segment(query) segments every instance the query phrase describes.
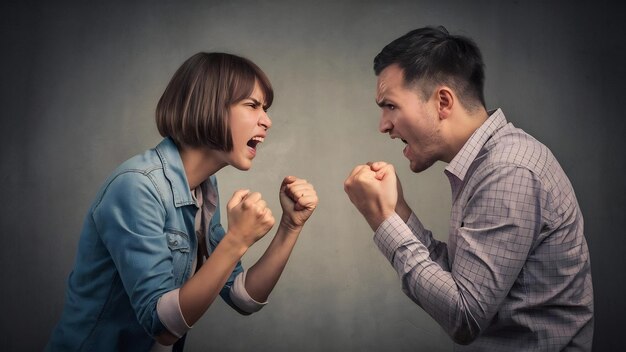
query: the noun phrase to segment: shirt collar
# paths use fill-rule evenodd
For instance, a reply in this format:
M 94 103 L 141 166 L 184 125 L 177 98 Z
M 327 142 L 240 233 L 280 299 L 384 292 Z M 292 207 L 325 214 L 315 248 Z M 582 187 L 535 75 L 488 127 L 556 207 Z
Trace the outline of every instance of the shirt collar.
M 198 208 L 203 208 L 208 211 L 212 215 L 214 211 L 217 206 L 218 198 L 216 182 L 215 176 L 211 176 L 211 177 L 202 183 L 197 187 L 191 191 L 192 198 Z
M 497 109 L 497 110 L 489 112 L 490 116 L 470 137 L 461 149 L 452 160 L 445 169 L 445 171 L 455 176 L 462 181 L 466 175 L 472 163 L 477 157 L 485 144 L 498 130 L 506 125 L 507 121 L 501 109 Z
M 162 163 L 165 176 L 168 180 L 171 186 L 174 200 L 174 204 L 178 207 L 192 204 L 196 204 L 191 194 L 180 154 L 176 145 L 172 139 L 166 136 L 155 148 Z
M 217 187 L 217 181 L 215 175 L 212 175 L 200 185 L 203 200 L 208 201 L 209 205 L 205 201 L 202 206 L 210 208 L 209 203 L 214 209 L 217 205 L 218 200 Z

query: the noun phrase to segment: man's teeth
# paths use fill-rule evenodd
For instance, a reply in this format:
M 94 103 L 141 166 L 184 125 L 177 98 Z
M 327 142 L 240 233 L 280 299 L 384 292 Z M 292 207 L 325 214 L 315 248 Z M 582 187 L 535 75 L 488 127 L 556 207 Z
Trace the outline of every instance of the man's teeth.
M 253 137 L 252 140 L 261 143 L 265 140 L 264 139 L 263 137 Z

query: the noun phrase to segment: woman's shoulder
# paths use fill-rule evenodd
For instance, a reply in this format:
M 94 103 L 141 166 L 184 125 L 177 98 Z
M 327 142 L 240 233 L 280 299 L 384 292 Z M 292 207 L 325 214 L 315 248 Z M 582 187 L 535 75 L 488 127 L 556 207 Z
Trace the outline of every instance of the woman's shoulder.
M 138 154 L 132 157 L 120 164 L 112 174 L 113 175 L 129 172 L 137 173 L 146 175 L 155 171 L 156 170 L 163 169 L 163 165 L 160 158 L 159 158 L 155 148 L 152 148 L 140 154 Z
M 166 197 L 167 193 L 167 181 L 163 173 L 163 166 L 154 148 L 150 149 L 143 153 L 136 155 L 125 161 L 121 164 L 111 173 L 102 186 L 98 194 L 96 202 L 106 195 L 112 196 L 133 197 L 143 194 L 151 194 L 160 198 Z

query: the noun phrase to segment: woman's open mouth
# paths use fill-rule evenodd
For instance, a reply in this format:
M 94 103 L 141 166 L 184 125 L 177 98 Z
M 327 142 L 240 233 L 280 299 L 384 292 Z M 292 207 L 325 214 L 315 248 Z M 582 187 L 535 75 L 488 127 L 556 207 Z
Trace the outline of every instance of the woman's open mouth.
M 248 145 L 249 149 L 253 155 L 256 155 L 256 151 L 258 144 L 262 143 L 264 141 L 264 137 L 256 136 L 252 138 L 247 142 L 247 147 Z

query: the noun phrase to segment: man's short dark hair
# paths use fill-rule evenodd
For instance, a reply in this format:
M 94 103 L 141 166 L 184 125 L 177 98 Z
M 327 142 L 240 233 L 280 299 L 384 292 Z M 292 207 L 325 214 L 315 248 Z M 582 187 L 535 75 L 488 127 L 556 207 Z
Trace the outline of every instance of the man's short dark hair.
M 403 70 L 405 87 L 421 84 L 422 98 L 427 99 L 436 85 L 443 84 L 447 85 L 453 89 L 467 110 L 472 111 L 480 105 L 486 106 L 483 92 L 484 86 L 484 65 L 480 51 L 472 39 L 458 35 L 451 35 L 443 26 L 435 27 L 430 26 L 413 30 L 388 44 L 374 59 L 374 71 L 377 76 L 386 68 L 391 65 L 396 64 Z

